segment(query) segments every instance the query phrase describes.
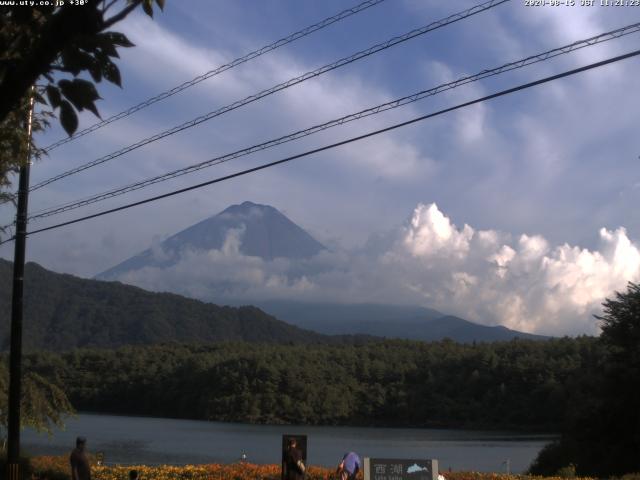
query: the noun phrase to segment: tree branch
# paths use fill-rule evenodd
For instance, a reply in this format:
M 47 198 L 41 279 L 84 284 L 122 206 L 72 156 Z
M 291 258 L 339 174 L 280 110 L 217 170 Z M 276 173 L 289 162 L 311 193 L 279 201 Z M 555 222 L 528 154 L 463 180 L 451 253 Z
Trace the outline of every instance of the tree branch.
M 104 26 L 103 29 L 106 29 L 110 27 L 114 24 L 122 20 L 127 17 L 130 13 L 142 3 L 142 0 L 136 0 L 126 7 L 120 12 L 104 22 Z
M 103 14 L 107 12 L 113 5 L 117 3 L 118 0 L 112 0 L 112 1 L 107 4 L 107 5 L 103 7 Z M 103 6 L 105 3 L 105 1 L 103 0 Z

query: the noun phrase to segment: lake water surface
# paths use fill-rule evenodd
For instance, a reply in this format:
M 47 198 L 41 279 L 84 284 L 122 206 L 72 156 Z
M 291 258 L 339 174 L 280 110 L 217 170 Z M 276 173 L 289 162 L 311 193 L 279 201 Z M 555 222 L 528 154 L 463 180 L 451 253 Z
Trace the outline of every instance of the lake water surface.
M 345 451 L 354 450 L 362 456 L 392 458 L 434 458 L 439 460 L 440 469 L 505 472 L 507 458 L 512 472 L 521 472 L 525 470 L 542 447 L 555 437 L 547 435 L 461 430 L 429 429 L 333 427 L 283 426 L 268 426 L 142 417 L 115 416 L 96 414 L 82 414 L 67 420 L 65 431 L 56 431 L 52 438 L 27 430 L 22 433 L 22 449 L 31 454 L 62 454 L 70 452 L 78 435 L 86 436 L 88 452 L 104 452 L 105 464 L 172 464 L 227 463 L 236 462 L 244 452 L 249 462 L 261 464 L 279 463 L 282 434 L 306 434 L 308 438 L 308 461 L 310 465 L 335 466 Z

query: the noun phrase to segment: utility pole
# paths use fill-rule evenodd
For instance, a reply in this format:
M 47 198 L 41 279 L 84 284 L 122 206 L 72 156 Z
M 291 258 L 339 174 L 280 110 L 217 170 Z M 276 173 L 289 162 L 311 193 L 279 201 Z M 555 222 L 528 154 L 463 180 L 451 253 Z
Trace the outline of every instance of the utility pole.
M 13 276 L 10 351 L 10 367 L 8 421 L 7 480 L 20 480 L 21 475 L 19 463 L 20 453 L 20 418 L 21 378 L 22 333 L 24 268 L 25 260 L 29 183 L 29 179 L 31 159 L 31 141 L 34 98 L 34 89 L 32 86 L 27 125 L 27 132 L 28 142 L 26 163 L 20 167 L 16 224 Z

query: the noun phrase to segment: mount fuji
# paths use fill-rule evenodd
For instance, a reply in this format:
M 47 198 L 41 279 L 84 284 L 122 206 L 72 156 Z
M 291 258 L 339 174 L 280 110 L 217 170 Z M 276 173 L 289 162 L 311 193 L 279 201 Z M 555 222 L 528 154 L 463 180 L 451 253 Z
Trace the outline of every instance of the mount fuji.
M 230 233 L 241 232 L 239 250 L 243 255 L 259 257 L 265 260 L 272 260 L 276 258 L 283 258 L 295 260 L 310 258 L 326 248 L 275 208 L 246 201 L 239 205 L 232 205 L 220 213 L 183 230 L 166 239 L 158 246 L 146 250 L 99 274 L 95 278 L 101 280 L 116 280 L 128 272 L 148 267 L 165 268 L 176 264 L 180 259 L 182 253 L 188 250 L 205 251 L 222 249 Z

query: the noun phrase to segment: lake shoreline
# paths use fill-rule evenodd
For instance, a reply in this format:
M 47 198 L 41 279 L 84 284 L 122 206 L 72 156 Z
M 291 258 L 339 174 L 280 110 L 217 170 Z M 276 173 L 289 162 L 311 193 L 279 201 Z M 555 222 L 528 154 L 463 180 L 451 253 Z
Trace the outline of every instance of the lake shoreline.
M 178 465 L 193 464 L 232 463 L 238 461 L 244 453 L 248 461 L 258 464 L 272 464 L 280 461 L 283 434 L 308 435 L 308 464 L 333 467 L 346 451 L 353 450 L 364 456 L 382 458 L 437 458 L 442 469 L 486 471 L 500 471 L 508 458 L 513 472 L 525 471 L 545 444 L 556 438 L 531 432 L 504 432 L 468 430 L 305 426 L 259 425 L 186 420 L 79 413 L 78 417 L 67 419 L 65 430 L 55 430 L 52 438 L 26 429 L 22 436 L 23 451 L 35 455 L 67 455 L 73 447 L 77 436 L 87 437 L 87 448 L 90 453 L 103 452 L 105 464 L 169 464 Z
M 205 422 L 252 426 L 283 427 L 289 426 L 294 427 L 325 427 L 348 428 L 393 429 L 418 429 L 441 430 L 470 431 L 476 431 L 500 433 L 515 435 L 524 432 L 538 436 L 560 438 L 560 432 L 550 430 L 536 426 L 527 427 L 522 425 L 500 426 L 492 426 L 480 423 L 475 424 L 455 425 L 445 425 L 434 423 L 419 425 L 404 423 L 396 424 L 382 423 L 361 423 L 333 424 L 329 423 L 321 424 L 270 423 L 250 422 L 236 421 L 232 422 L 220 420 L 214 420 L 199 418 L 177 417 L 122 413 L 120 412 L 101 411 L 81 410 L 77 414 L 90 415 L 99 415 L 119 417 L 142 418 L 158 418 L 170 420 L 200 421 Z

